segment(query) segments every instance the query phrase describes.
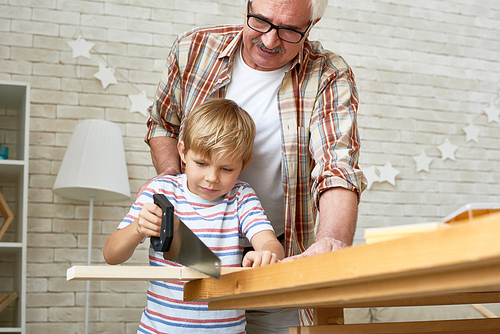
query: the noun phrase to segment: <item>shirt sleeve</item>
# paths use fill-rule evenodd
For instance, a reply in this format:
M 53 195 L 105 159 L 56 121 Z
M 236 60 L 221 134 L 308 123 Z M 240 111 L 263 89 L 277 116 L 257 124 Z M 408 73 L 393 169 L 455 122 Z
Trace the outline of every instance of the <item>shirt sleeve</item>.
M 240 231 L 250 242 L 254 235 L 262 231 L 267 230 L 274 231 L 255 192 L 248 184 L 244 183 L 239 189 L 238 204 L 238 210 Z
M 138 219 L 139 213 L 145 203 L 153 203 L 153 194 L 157 192 L 153 188 L 155 185 L 155 181 L 153 180 L 148 187 L 141 194 L 136 200 L 131 207 L 129 211 L 120 224 L 119 224 L 117 229 L 121 229 L 124 228 L 130 224 L 135 220 Z
M 310 153 L 316 163 L 311 173 L 313 181 L 312 192 L 316 205 L 319 205 L 319 197 L 322 192 L 332 187 L 342 187 L 357 192 L 359 196 L 367 185 L 367 181 L 358 165 L 360 144 L 356 120 L 358 107 L 358 95 L 354 75 L 351 69 L 340 56 L 336 54 L 329 65 L 335 69 L 325 80 L 317 101 L 317 107 L 311 120 L 310 131 Z
M 148 129 L 145 138 L 147 144 L 153 137 L 166 136 L 174 138 L 178 138 L 182 115 L 182 110 L 180 98 L 181 94 L 181 82 L 178 57 L 179 57 L 179 45 L 181 38 L 180 36 L 174 43 L 167 59 L 165 67 L 156 93 L 155 100 L 148 110 L 149 114 L 149 118 L 147 124 Z

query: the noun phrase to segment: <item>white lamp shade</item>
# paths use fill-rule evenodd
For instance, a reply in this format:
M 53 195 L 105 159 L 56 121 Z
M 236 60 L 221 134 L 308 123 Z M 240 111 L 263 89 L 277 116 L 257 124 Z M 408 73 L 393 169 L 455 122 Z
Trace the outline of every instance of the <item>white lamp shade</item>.
M 92 195 L 94 201 L 122 201 L 130 198 L 130 189 L 121 129 L 117 124 L 102 120 L 80 120 L 77 124 L 64 157 L 53 188 L 54 193 L 60 196 L 73 199 L 88 201 Z

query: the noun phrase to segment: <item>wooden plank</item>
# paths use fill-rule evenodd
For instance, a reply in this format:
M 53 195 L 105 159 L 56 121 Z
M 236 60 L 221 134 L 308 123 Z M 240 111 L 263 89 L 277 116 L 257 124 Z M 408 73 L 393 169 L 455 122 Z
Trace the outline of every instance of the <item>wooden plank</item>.
M 500 292 L 471 292 L 467 293 L 440 294 L 435 296 L 428 296 L 410 297 L 402 299 L 397 299 L 384 301 L 378 300 L 376 303 L 364 302 L 362 306 L 351 302 L 349 307 L 388 307 L 395 306 L 393 307 L 412 306 L 435 305 L 454 305 L 463 304 L 486 303 L 496 303 L 500 302 Z
M 346 248 L 338 251 L 270 265 L 243 272 L 228 274 L 218 280 L 210 278 L 188 282 L 184 289 L 184 299 L 190 301 L 211 301 L 259 296 L 259 300 L 266 294 L 296 294 L 300 291 L 305 291 L 304 298 L 308 301 L 308 291 L 326 288 L 342 291 L 345 286 L 352 286 L 357 293 L 364 294 L 368 285 L 386 286 L 385 291 L 392 289 L 383 283 L 400 279 L 406 284 L 421 285 L 416 277 L 424 278 L 429 277 L 436 279 L 444 273 L 454 276 L 457 283 L 453 289 L 447 289 L 446 280 L 438 280 L 438 284 L 431 288 L 429 296 L 437 295 L 437 288 L 443 287 L 442 295 L 460 292 L 478 292 L 485 287 L 487 291 L 499 291 L 500 276 L 494 277 L 490 273 L 487 280 L 474 280 L 480 287 L 471 290 L 474 286 L 470 284 L 461 285 L 459 282 L 469 276 L 470 269 L 483 268 L 482 272 L 495 272 L 498 276 L 500 267 L 500 248 L 498 242 L 500 235 L 500 213 L 481 216 L 466 224 L 460 224 L 444 229 L 369 245 L 362 245 Z M 424 288 L 414 290 L 422 290 L 422 294 L 412 294 L 406 291 L 407 297 L 427 296 Z M 349 295 L 343 294 L 347 300 L 352 300 Z M 377 300 L 374 296 L 364 301 Z M 398 294 L 394 294 L 389 297 L 395 299 Z
M 343 308 L 316 308 L 312 310 L 314 315 L 313 318 L 313 325 L 317 326 L 320 325 L 344 325 L 344 315 Z
M 2 293 L 4 294 L 0 295 L 0 304 L 4 302 L 9 296 L 9 293 Z
M 118 266 L 104 265 L 102 266 L 73 266 L 67 270 L 67 280 L 88 280 L 111 281 L 120 281 L 124 280 L 131 281 L 187 281 L 204 278 L 207 278 L 208 276 L 185 267 L 163 267 L 141 266 Z M 249 268 L 235 267 L 221 267 L 221 275 L 237 272 Z
M 380 242 L 385 241 L 396 238 L 413 235 L 419 233 L 433 231 L 437 230 L 441 228 L 447 228 L 451 226 L 449 225 L 438 222 L 427 222 L 429 223 L 424 223 L 404 225 L 392 226 L 387 227 L 367 228 L 364 231 L 364 235 L 365 243 L 370 244 L 376 242 Z
M 488 214 L 500 211 L 500 203 L 468 203 L 441 220 L 445 223 L 463 223 L 481 215 Z
M 3 239 L 2 238 L 12 221 L 14 217 L 14 216 L 7 203 L 0 191 L 0 211 L 5 220 L 0 230 L 0 239 Z
M 499 318 L 499 316 L 498 316 L 490 310 L 484 306 L 480 304 L 471 304 L 472 309 L 473 308 L 485 317 L 488 318 Z
M 500 292 L 477 292 L 461 293 L 443 294 L 441 291 L 439 294 L 431 296 L 410 297 L 393 299 L 383 298 L 377 298 L 371 301 L 362 300 L 360 303 L 352 300 L 346 301 L 332 301 L 331 303 L 322 305 L 325 307 L 337 307 L 341 306 L 345 308 L 364 307 L 396 307 L 415 306 L 438 305 L 449 305 L 472 304 L 481 303 L 485 304 L 490 303 L 500 303 Z
M 453 293 L 477 291 L 500 290 L 500 263 L 494 266 L 472 267 L 465 270 L 461 268 L 454 271 L 430 273 L 425 273 L 418 275 L 350 284 L 293 291 L 277 292 L 256 295 L 234 296 L 230 298 L 221 298 L 209 302 L 209 309 L 247 309 L 274 308 L 278 307 L 285 308 L 336 307 L 359 307 L 378 306 L 382 304 L 393 306 L 391 301 L 422 296 L 427 297 Z
M 0 303 L 0 312 L 1 312 L 9 305 L 18 298 L 18 294 L 15 292 L 13 292 L 9 294 L 8 298 L 7 298 Z
M 290 333 L 303 334 L 397 334 L 419 333 L 426 334 L 475 334 L 479 333 L 484 334 L 495 334 L 499 333 L 500 325 L 500 319 L 467 319 L 463 320 L 426 321 L 416 322 L 392 323 L 355 324 L 336 326 L 322 326 L 290 327 Z

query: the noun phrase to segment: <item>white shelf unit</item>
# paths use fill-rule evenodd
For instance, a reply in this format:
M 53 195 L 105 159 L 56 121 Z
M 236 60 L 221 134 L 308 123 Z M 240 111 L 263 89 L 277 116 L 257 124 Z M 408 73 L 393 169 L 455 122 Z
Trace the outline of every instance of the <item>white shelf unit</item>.
M 0 190 L 14 216 L 13 220 L 0 240 L 0 294 L 16 292 L 19 297 L 0 313 L 0 333 L 26 333 L 26 280 L 27 248 L 27 225 L 29 146 L 30 89 L 30 84 L 25 82 L 0 81 L 0 144 L 9 147 L 9 155 L 7 159 L 0 159 Z M 5 220 L 0 214 L 0 229 Z

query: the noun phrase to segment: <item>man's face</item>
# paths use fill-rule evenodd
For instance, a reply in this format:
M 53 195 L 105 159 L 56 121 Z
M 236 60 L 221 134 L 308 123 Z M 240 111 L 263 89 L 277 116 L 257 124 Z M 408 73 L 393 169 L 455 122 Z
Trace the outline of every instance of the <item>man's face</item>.
M 243 59 L 247 65 L 256 70 L 265 71 L 277 70 L 285 65 L 295 58 L 302 48 L 308 33 L 304 37 L 300 42 L 296 44 L 285 42 L 279 38 L 276 29 L 272 29 L 266 33 L 260 33 L 250 28 L 247 24 L 246 11 L 245 13 L 245 22 L 243 34 L 243 42 L 242 55 Z M 275 25 L 290 28 L 301 32 L 305 32 L 310 22 L 310 15 L 309 0 L 297 0 L 293 1 L 275 0 L 255 0 L 250 3 L 250 13 L 270 22 Z

